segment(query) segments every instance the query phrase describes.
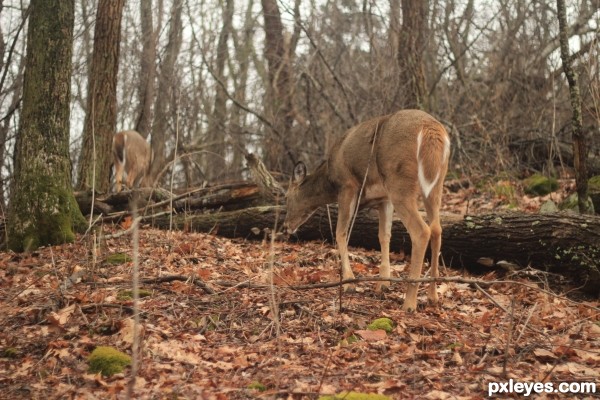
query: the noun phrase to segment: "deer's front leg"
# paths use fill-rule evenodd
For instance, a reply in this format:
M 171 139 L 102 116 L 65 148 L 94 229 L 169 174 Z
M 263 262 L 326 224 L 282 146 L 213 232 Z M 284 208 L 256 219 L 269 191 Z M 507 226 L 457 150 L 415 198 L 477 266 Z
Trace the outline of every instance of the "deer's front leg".
M 389 200 L 379 205 L 378 214 L 379 212 L 379 238 L 381 253 L 380 278 L 390 278 L 389 244 L 390 244 L 392 221 L 394 209 L 392 204 Z M 389 288 L 390 282 L 388 281 L 377 282 L 376 288 L 376 292 L 380 292 Z
M 342 280 L 354 279 L 354 275 L 350 266 L 347 243 L 351 218 L 356 206 L 356 191 L 346 189 L 341 192 L 338 198 L 339 206 L 338 213 L 338 217 L 336 229 L 336 239 L 342 266 Z M 344 290 L 350 290 L 354 289 L 355 285 L 351 284 L 344 285 Z

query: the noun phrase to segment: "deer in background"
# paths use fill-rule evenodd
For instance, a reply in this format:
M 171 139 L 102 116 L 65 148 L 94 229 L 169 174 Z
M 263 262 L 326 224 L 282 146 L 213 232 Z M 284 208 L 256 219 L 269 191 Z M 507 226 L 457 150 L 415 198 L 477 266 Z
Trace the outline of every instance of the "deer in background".
M 335 202 L 339 204 L 336 232 L 336 239 L 342 265 L 342 276 L 343 280 L 355 278 L 349 263 L 347 241 L 352 218 L 358 206 L 377 206 L 379 217 L 379 240 L 381 248 L 380 278 L 390 278 L 389 245 L 391 236 L 392 218 L 395 211 L 408 231 L 412 245 L 409 278 L 416 279 L 420 277 L 427 245 L 431 239 L 431 277 L 439 277 L 438 270 L 442 231 L 439 214 L 443 185 L 448 165 L 450 149 L 450 138 L 443 126 L 431 116 L 419 110 L 403 110 L 394 114 L 371 119 L 352 128 L 329 150 L 327 159 L 309 176 L 304 163 L 300 162 L 294 168 L 292 181 L 286 195 L 287 208 L 284 229 L 290 234 L 294 232 L 321 206 Z M 409 284 L 403 306 L 403 310 L 416 310 L 418 284 Z M 428 226 L 418 212 L 418 197 L 421 193 L 429 222 Z M 435 281 L 428 287 L 428 299 L 436 304 L 438 300 Z M 389 281 L 378 283 L 376 288 L 378 292 L 389 287 Z M 351 289 L 353 285 L 346 285 L 344 289 Z
M 123 173 L 126 177 L 125 184 L 128 189 L 139 186 L 149 186 L 149 172 L 153 156 L 150 144 L 137 132 L 132 130 L 118 132 L 114 135 L 112 141 L 113 163 L 115 171 L 115 188 L 116 192 L 120 192 L 122 187 Z

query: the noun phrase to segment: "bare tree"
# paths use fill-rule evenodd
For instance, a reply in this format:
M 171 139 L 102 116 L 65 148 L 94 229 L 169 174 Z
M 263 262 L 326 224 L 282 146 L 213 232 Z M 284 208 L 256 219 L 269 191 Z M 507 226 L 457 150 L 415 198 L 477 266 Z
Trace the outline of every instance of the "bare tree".
M 291 163 L 283 163 L 289 153 L 286 136 L 290 133 L 293 124 L 292 87 L 292 72 L 289 58 L 290 52 L 290 40 L 286 41 L 284 35 L 284 28 L 281 21 L 280 11 L 276 0 L 261 0 L 263 11 L 265 35 L 265 57 L 267 61 L 269 85 L 266 92 L 268 100 L 266 105 L 273 122 L 270 130 L 271 134 L 267 136 L 264 145 L 264 162 L 267 167 L 273 169 L 290 169 L 285 167 Z
M 577 74 L 572 65 L 572 60 L 569 49 L 568 36 L 568 27 L 566 19 L 566 12 L 564 0 L 557 0 L 557 15 L 559 24 L 560 46 L 563 70 L 568 81 L 572 113 L 571 123 L 574 161 L 575 173 L 578 197 L 578 205 L 580 213 L 584 214 L 589 213 L 588 197 L 587 166 L 586 162 L 587 158 L 587 143 L 583 129 L 581 106 L 581 98 L 578 83 Z
M 214 101 L 213 111 L 209 117 L 209 127 L 206 141 L 209 149 L 213 150 L 204 159 L 210 159 L 211 168 L 207 169 L 207 178 L 212 179 L 222 175 L 226 170 L 225 154 L 226 150 L 225 145 L 228 128 L 226 124 L 228 118 L 227 113 L 227 103 L 228 95 L 226 92 L 226 87 L 222 84 L 226 81 L 225 72 L 225 67 L 229 58 L 228 41 L 231 34 L 234 5 L 233 0 L 224 0 L 223 9 L 223 24 L 220 32 L 216 50 L 216 65 L 214 71 L 215 77 L 219 82 L 216 86 L 216 90 Z
M 109 181 L 111 161 L 111 150 L 112 137 L 115 132 L 117 112 L 117 100 L 116 95 L 121 29 L 121 23 L 124 0 L 100 0 L 98 4 L 94 41 L 93 57 L 88 85 L 87 105 L 82 148 L 79 164 L 78 187 L 82 189 L 88 189 L 93 187 L 100 192 L 107 192 L 110 185 Z
M 140 58 L 140 73 L 138 85 L 138 117 L 135 130 L 142 134 L 143 137 L 147 137 L 151 131 L 152 113 L 152 107 L 154 100 L 155 93 L 156 61 L 156 33 L 153 27 L 153 19 L 152 12 L 153 0 L 144 0 L 139 3 L 140 7 L 142 42 L 142 50 Z
M 429 109 L 428 100 L 428 93 L 425 79 L 425 75 L 423 61 L 423 55 L 426 49 L 426 32 L 428 24 L 429 1 L 421 0 L 402 0 L 402 23 L 398 43 L 398 51 L 397 55 L 400 68 L 400 84 L 404 86 L 406 100 L 404 103 L 405 108 Z

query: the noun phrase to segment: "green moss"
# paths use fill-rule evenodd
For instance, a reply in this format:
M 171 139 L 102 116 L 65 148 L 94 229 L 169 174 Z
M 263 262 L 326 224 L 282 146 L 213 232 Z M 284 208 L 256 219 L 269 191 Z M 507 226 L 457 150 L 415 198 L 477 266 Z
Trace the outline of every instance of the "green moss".
M 588 187 L 590 191 L 600 191 L 600 175 L 596 175 L 598 176 L 591 177 L 588 181 Z
M 578 197 L 577 193 L 573 193 L 569 196 L 559 204 L 559 209 L 562 210 L 570 211 L 574 211 L 578 212 L 579 208 L 578 207 Z M 588 197 L 588 207 L 593 214 L 594 211 L 594 205 L 590 197 Z
M 254 381 L 248 385 L 248 389 L 256 390 L 260 392 L 263 392 L 267 390 L 267 387 L 263 384 L 257 381 Z
M 588 181 L 588 192 L 594 206 L 596 213 L 600 213 L 600 175 L 592 177 Z
M 3 349 L 0 351 L 0 356 L 5 358 L 9 358 L 13 359 L 18 357 L 19 353 L 19 352 L 16 348 L 12 347 L 8 347 Z
M 123 290 L 118 293 L 117 298 L 119 300 L 129 300 L 133 299 L 133 291 L 131 290 Z M 148 297 L 152 295 L 152 291 L 151 290 L 143 289 L 139 289 L 138 294 L 140 299 L 141 298 Z
M 534 196 L 541 196 L 546 195 L 558 189 L 559 185 L 556 179 L 543 176 L 539 174 L 534 174 L 528 178 L 523 182 L 524 186 L 524 190 L 526 194 Z
M 366 327 L 370 330 L 383 330 L 387 333 L 391 333 L 393 331 L 394 325 L 392 320 L 384 317 L 385 318 L 380 318 L 375 320 L 370 324 Z
M 358 337 L 355 335 L 350 335 L 350 336 L 341 340 L 339 344 L 341 345 L 339 346 L 347 346 L 357 342 L 360 341 L 359 337 Z
M 115 265 L 119 265 L 123 264 L 127 262 L 131 262 L 132 258 L 127 254 L 123 253 L 116 253 L 110 255 L 106 257 L 106 261 L 108 264 Z
M 350 391 L 352 392 L 342 392 L 336 395 L 330 395 L 320 396 L 318 400 L 391 400 L 391 398 L 387 396 L 378 394 L 371 394 L 356 392 Z
M 497 197 L 503 200 L 511 205 L 517 205 L 517 193 L 514 185 L 509 181 L 503 180 L 498 182 L 492 187 L 491 192 Z
M 11 205 L 13 214 L 12 219 L 14 226 L 10 227 L 11 231 L 8 246 L 15 251 L 31 251 L 46 245 L 54 245 L 73 242 L 75 238 L 75 231 L 83 231 L 87 225 L 80 211 L 70 188 L 57 187 L 60 183 L 54 178 L 37 177 L 26 190 L 25 193 L 20 194 L 12 201 L 17 203 Z
M 131 365 L 131 357 L 111 347 L 102 346 L 98 346 L 91 354 L 88 359 L 90 373 L 100 373 L 105 376 L 111 376 L 114 374 L 122 372 L 125 367 Z

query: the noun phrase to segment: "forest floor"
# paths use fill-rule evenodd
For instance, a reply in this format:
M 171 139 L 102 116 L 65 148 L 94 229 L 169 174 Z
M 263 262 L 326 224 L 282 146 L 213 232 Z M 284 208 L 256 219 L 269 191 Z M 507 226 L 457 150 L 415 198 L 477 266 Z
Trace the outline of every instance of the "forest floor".
M 408 313 L 400 310 L 407 284 L 394 282 L 384 298 L 375 294 L 373 282 L 361 282 L 355 292 L 341 294 L 338 287 L 324 288 L 317 285 L 338 280 L 337 252 L 329 244 L 231 240 L 200 233 L 159 231 L 146 226 L 139 231 L 139 271 L 143 296 L 139 301 L 141 355 L 132 398 L 149 399 L 305 399 L 348 391 L 385 394 L 390 398 L 485 399 L 493 388 L 500 389 L 495 398 L 519 398 L 525 394 L 508 394 L 502 384 L 534 384 L 548 392 L 535 398 L 597 398 L 600 388 L 594 394 L 558 393 L 559 383 L 600 384 L 600 305 L 597 300 L 557 295 L 543 274 L 500 276 L 498 272 L 472 277 L 463 271 L 442 269 L 442 277 L 474 278 L 482 283 L 439 282 L 440 305 L 428 305 L 422 285 L 418 312 Z M 135 335 L 131 294 L 133 262 L 129 260 L 108 262 L 114 254 L 134 254 L 131 235 L 104 238 L 96 248 L 88 235 L 75 243 L 45 248 L 28 254 L 0 253 L 0 399 L 89 399 L 126 398 L 132 368 L 109 377 L 89 372 L 88 358 L 96 346 L 111 346 L 131 355 Z M 445 210 L 463 212 L 468 199 L 470 213 L 505 207 L 508 202 L 500 197 L 462 190 L 445 197 Z M 357 276 L 370 277 L 378 275 L 379 252 L 352 248 L 352 265 Z M 406 276 L 405 255 L 392 253 L 393 276 Z M 366 328 L 373 320 L 383 317 L 393 320 L 391 332 Z M 520 197 L 517 209 L 534 211 L 544 199 Z M 122 231 L 125 226 L 104 226 L 105 235 Z

